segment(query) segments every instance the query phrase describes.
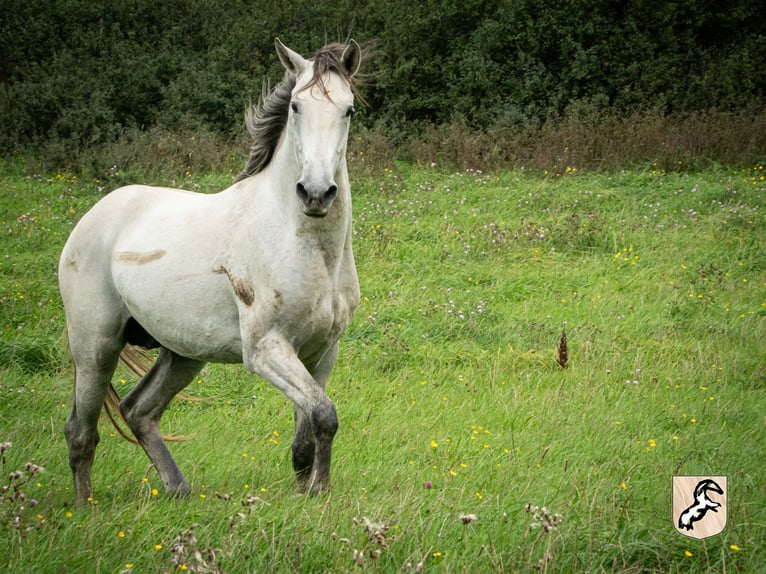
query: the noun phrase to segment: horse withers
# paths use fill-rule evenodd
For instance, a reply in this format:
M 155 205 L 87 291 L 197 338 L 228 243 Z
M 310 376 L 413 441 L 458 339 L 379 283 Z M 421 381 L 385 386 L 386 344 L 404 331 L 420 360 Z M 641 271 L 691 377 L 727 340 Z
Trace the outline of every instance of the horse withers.
M 73 403 L 65 428 L 77 502 L 84 503 L 92 496 L 91 473 L 98 437 L 97 424 L 120 356 L 128 344 L 160 349 L 155 363 L 119 404 L 120 413 L 157 470 L 169 495 L 183 495 L 191 489 L 160 434 L 160 418 L 172 398 L 195 378 L 206 362 L 239 363 L 272 383 L 294 403 L 295 425 L 292 459 L 299 490 L 314 494 L 329 487 L 331 450 L 338 423 L 335 406 L 324 391 L 338 354 L 338 340 L 352 319 L 360 295 L 352 248 L 351 196 L 346 160 L 346 147 L 356 92 L 354 82 L 362 56 L 358 43 L 327 45 L 308 60 L 276 40 L 277 54 L 286 71 L 284 79 L 249 111 L 246 122 L 255 139 L 249 161 L 232 186 L 214 195 L 136 185 L 117 189 L 100 200 L 76 225 L 63 250 L 59 266 L 59 284 L 66 314 L 66 330 L 76 372 Z

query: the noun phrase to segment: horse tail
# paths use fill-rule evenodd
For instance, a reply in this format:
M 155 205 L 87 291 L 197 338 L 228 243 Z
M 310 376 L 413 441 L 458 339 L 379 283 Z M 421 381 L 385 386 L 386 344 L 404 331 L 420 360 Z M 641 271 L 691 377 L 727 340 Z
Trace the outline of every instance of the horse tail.
M 120 360 L 124 366 L 136 376 L 139 380 L 147 374 L 155 359 L 144 349 L 128 344 L 126 344 L 120 354 Z
M 123 439 L 133 444 L 140 444 L 134 437 L 129 435 L 124 429 L 122 425 L 127 425 L 127 422 L 123 416 L 119 406 L 120 402 L 120 398 L 112 383 L 110 384 L 104 405 L 104 411 L 114 427 Z M 123 424 L 118 423 L 118 420 Z

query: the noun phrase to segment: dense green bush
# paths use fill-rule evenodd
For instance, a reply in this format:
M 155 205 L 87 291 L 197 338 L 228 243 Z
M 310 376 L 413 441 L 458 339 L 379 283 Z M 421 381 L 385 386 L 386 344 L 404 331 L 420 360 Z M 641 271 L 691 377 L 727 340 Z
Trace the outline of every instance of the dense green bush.
M 119 141 L 127 131 L 159 126 L 164 130 L 200 130 L 219 134 L 224 140 L 242 132 L 240 117 L 248 99 L 257 96 L 263 77 L 277 79 L 282 75 L 272 47 L 275 35 L 307 55 L 327 41 L 352 36 L 361 41 L 375 41 L 380 53 L 374 64 L 374 83 L 365 91 L 370 105 L 360 120 L 397 144 L 433 125 L 456 123 L 481 132 L 526 131 L 567 116 L 574 107 L 591 113 L 633 114 L 648 110 L 673 118 L 713 110 L 754 118 L 764 109 L 766 46 L 757 0 L 734 0 L 722 5 L 703 0 L 660 2 L 478 0 L 358 1 L 229 2 L 164 0 L 115 0 L 106 4 L 79 0 L 3 0 L 0 36 L 0 148 L 2 154 L 33 149 L 57 162 L 75 159 L 81 150 Z

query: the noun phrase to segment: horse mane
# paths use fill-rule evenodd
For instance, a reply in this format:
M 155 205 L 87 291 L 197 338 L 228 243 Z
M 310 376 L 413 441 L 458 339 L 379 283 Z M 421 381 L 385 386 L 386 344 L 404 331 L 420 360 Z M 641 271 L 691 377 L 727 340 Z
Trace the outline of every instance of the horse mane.
M 282 132 L 287 122 L 289 105 L 297 78 L 293 75 L 288 73 L 280 83 L 271 91 L 268 81 L 264 82 L 259 100 L 256 104 L 252 104 L 245 110 L 245 125 L 253 140 L 250 149 L 250 156 L 246 163 L 244 169 L 236 176 L 234 183 L 243 180 L 264 170 L 270 162 Z
M 287 72 L 282 80 L 272 90 L 268 81 L 264 82 L 258 103 L 249 105 L 245 112 L 245 125 L 253 140 L 250 150 L 250 155 L 243 170 L 235 177 L 235 183 L 245 179 L 262 171 L 269 165 L 282 133 L 287 123 L 289 106 L 297 80 L 294 74 Z M 328 72 L 336 73 L 346 80 L 357 98 L 364 102 L 355 85 L 354 78 L 349 70 L 343 65 L 342 58 L 347 46 L 347 44 L 333 43 L 320 48 L 312 59 L 314 63 L 312 79 L 302 90 L 316 86 L 327 94 L 323 78 L 324 74 Z

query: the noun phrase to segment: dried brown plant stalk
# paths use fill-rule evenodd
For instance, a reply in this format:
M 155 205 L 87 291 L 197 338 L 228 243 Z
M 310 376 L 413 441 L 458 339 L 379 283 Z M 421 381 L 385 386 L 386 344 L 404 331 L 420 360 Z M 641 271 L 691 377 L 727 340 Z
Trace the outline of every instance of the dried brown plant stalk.
M 562 369 L 566 369 L 568 365 L 568 357 L 567 337 L 565 331 L 563 329 L 558 347 L 558 354 L 557 363 Z

